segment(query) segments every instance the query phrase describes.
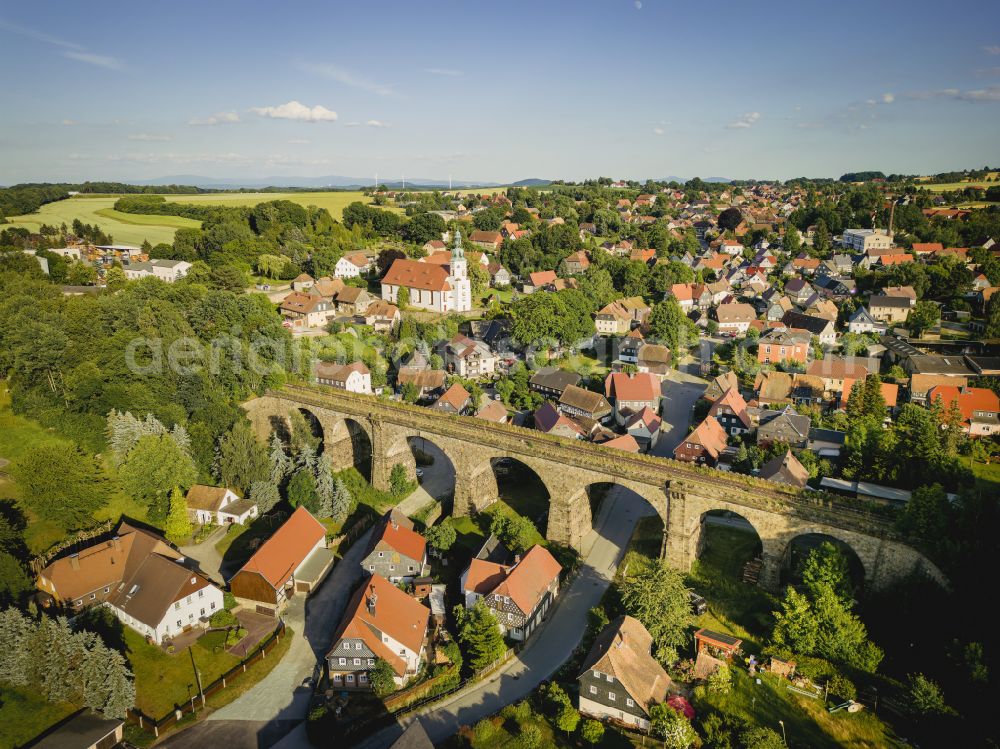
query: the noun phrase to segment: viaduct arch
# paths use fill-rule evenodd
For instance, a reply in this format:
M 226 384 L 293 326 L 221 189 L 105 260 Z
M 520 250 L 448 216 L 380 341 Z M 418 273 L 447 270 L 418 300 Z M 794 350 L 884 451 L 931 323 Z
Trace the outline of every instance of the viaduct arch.
M 687 572 L 702 549 L 705 514 L 713 510 L 728 510 L 744 517 L 756 530 L 763 545 L 762 587 L 777 589 L 781 567 L 793 538 L 813 532 L 837 538 L 852 548 L 864 566 L 865 586 L 876 590 L 912 572 L 922 572 L 947 587 L 947 580 L 937 567 L 897 535 L 885 519 L 832 496 L 806 492 L 754 478 L 722 472 L 662 458 L 631 454 L 508 425 L 502 425 L 318 386 L 288 385 L 242 404 L 259 438 L 265 440 L 285 423 L 292 408 L 309 410 L 324 430 L 324 449 L 337 469 L 356 464 L 378 489 L 387 489 L 393 464 L 402 463 L 412 476 L 416 465 L 407 440 L 418 436 L 434 443 L 450 460 L 455 472 L 454 515 L 477 513 L 497 499 L 497 484 L 491 460 L 511 457 L 537 473 L 550 496 L 546 538 L 579 549 L 593 525 L 588 489 L 591 485 L 613 483 L 640 494 L 659 515 L 664 525 L 662 554 L 674 568 Z M 358 446 L 371 445 L 367 456 Z

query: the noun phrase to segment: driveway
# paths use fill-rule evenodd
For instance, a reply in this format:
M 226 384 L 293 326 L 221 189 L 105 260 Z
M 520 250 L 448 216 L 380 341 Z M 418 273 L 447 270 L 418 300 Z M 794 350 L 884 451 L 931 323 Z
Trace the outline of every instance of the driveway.
M 434 457 L 434 461 L 431 465 L 419 466 L 423 473 L 415 490 L 397 505 L 397 509 L 407 516 L 411 515 L 432 502 L 439 502 L 454 495 L 455 473 L 451 462 L 443 452 L 431 442 L 426 442 L 417 445 L 421 450 Z
M 179 551 L 186 557 L 197 562 L 201 572 L 220 585 L 225 585 L 221 570 L 222 558 L 214 546 L 226 533 L 229 526 L 224 525 L 218 528 L 204 540 L 197 544 L 179 547 Z
M 554 612 L 517 658 L 491 678 L 426 709 L 406 716 L 403 725 L 395 725 L 383 730 L 357 745 L 355 749 L 382 749 L 391 745 L 409 723 L 419 717 L 433 742 L 438 743 L 453 735 L 462 725 L 471 725 L 532 693 L 542 681 L 547 680 L 570 657 L 582 638 L 589 610 L 598 604 L 613 578 L 618 564 L 639 518 L 654 511 L 641 497 L 616 485 L 603 502 L 597 525 L 584 541 L 584 558 L 580 572 L 570 587 L 562 591 Z M 304 728 L 298 728 L 277 744 L 280 749 L 307 749 Z
M 687 429 L 690 423 L 695 404 L 708 386 L 708 382 L 699 376 L 680 371 L 672 370 L 669 376 L 663 380 L 661 387 L 662 394 L 661 407 L 662 426 L 659 438 L 650 453 L 662 457 L 673 457 L 673 451 L 687 434 Z
M 283 616 L 285 622 L 294 632 L 294 640 L 284 658 L 266 677 L 235 701 L 211 714 L 207 719 L 167 740 L 163 745 L 173 747 L 202 746 L 225 746 L 231 749 L 246 747 L 268 747 L 306 718 L 312 689 L 302 683 L 318 673 L 320 662 L 329 648 L 334 628 L 340 620 L 350 595 L 362 576 L 361 561 L 370 537 L 369 529 L 348 551 L 316 592 L 309 599 L 298 596 L 292 599 Z

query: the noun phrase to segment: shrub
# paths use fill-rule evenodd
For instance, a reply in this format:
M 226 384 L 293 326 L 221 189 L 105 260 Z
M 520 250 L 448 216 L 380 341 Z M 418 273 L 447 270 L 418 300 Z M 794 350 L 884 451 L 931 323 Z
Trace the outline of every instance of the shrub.
M 542 745 L 542 733 L 539 727 L 535 725 L 529 725 L 522 728 L 519 741 L 519 745 L 525 749 L 534 749 Z
M 838 697 L 844 700 L 854 700 L 858 694 L 855 685 L 847 678 L 839 674 L 834 674 L 827 682 L 827 689 L 829 693 Z
M 475 740 L 481 742 L 487 742 L 495 736 L 498 728 L 490 718 L 484 718 L 475 724 L 473 731 Z
M 238 619 L 231 611 L 224 609 L 215 612 L 211 617 L 209 622 L 212 627 L 220 628 L 234 626 L 238 624 Z
M 590 719 L 583 723 L 581 734 L 583 740 L 590 744 L 597 744 L 602 740 L 605 730 L 604 725 L 600 722 L 594 719 Z
M 727 694 L 731 691 L 732 685 L 732 676 L 728 665 L 723 663 L 710 675 L 707 681 L 708 692 L 720 694 Z

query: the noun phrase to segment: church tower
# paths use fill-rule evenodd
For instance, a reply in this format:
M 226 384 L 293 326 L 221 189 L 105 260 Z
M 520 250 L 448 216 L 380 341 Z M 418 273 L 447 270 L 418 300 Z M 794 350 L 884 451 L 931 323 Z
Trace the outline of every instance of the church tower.
M 450 275 L 456 279 L 467 279 L 467 262 L 465 258 L 461 234 L 460 230 L 456 230 L 454 245 L 452 251 L 450 265 Z

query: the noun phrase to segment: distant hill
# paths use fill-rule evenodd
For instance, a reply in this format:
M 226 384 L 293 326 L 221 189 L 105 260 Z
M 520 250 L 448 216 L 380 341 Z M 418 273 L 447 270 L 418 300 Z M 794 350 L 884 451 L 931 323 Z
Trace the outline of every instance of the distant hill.
M 516 187 L 536 187 L 551 185 L 551 180 L 548 180 L 536 178 L 528 178 L 511 183 L 511 186 Z
M 204 188 L 219 189 L 261 188 L 270 187 L 281 188 L 338 189 L 361 189 L 375 186 L 375 177 L 366 178 L 336 175 L 328 175 L 315 177 L 295 176 L 248 177 L 217 178 L 198 175 L 171 175 L 147 180 L 137 180 L 132 184 L 147 185 L 178 184 L 193 185 Z M 448 179 L 406 178 L 406 187 L 447 189 L 449 184 Z M 487 187 L 501 187 L 500 183 L 485 181 L 451 180 L 452 188 Z M 402 189 L 402 180 L 379 180 L 378 184 L 385 185 L 391 189 Z M 546 180 L 536 180 L 540 184 L 547 184 Z M 526 182 L 536 183 L 535 179 Z

